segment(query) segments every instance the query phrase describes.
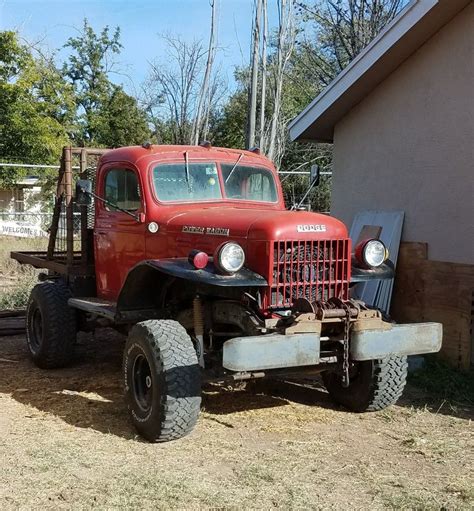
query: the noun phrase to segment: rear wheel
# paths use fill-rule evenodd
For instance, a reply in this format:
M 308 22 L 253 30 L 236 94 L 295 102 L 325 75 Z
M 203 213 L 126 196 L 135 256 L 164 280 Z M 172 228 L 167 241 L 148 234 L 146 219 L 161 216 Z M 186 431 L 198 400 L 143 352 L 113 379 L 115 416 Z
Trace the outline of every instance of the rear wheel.
M 39 367 L 47 369 L 63 367 L 69 363 L 73 356 L 74 345 L 76 340 L 76 315 L 74 309 L 68 306 L 68 300 L 71 296 L 67 286 L 60 282 L 45 281 L 36 285 L 31 292 L 27 308 L 27 344 L 34 363 Z
M 125 349 L 124 360 L 125 394 L 132 421 L 137 430 L 143 437 L 152 442 L 164 442 L 180 438 L 191 432 L 197 421 L 200 409 L 201 397 L 201 374 L 196 352 L 192 341 L 186 331 L 178 322 L 170 320 L 148 320 L 135 325 L 129 334 Z
M 323 373 L 323 381 L 329 393 L 333 400 L 354 412 L 376 411 L 381 410 L 395 403 L 401 396 L 406 383 L 408 365 L 406 356 L 392 356 L 381 359 L 359 362 L 354 365 L 351 372 L 350 385 L 346 388 L 342 386 L 342 377 L 336 373 Z

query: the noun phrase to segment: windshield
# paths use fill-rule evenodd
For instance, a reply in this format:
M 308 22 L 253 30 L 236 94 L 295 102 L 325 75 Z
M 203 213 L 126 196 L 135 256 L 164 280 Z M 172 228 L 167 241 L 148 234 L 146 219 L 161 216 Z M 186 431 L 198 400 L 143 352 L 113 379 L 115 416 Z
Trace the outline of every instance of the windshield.
M 272 173 L 264 168 L 239 165 L 235 166 L 231 164 L 221 164 L 226 196 L 229 198 L 252 201 L 273 202 L 277 202 L 277 194 L 274 179 Z
M 217 167 L 215 163 L 188 163 L 188 173 L 184 162 L 177 164 L 162 164 L 154 168 L 153 173 L 153 180 L 156 193 L 160 201 L 202 201 L 222 198 L 218 176 Z
M 256 167 L 221 163 L 222 177 L 225 193 L 222 193 L 218 172 L 218 168 L 216 162 L 206 163 L 184 163 L 163 164 L 157 165 L 153 170 L 153 181 L 156 194 L 159 200 L 164 202 L 185 201 L 205 201 L 220 200 L 224 198 L 235 199 L 247 201 L 277 202 L 278 198 L 273 176 L 270 171 L 260 167 Z

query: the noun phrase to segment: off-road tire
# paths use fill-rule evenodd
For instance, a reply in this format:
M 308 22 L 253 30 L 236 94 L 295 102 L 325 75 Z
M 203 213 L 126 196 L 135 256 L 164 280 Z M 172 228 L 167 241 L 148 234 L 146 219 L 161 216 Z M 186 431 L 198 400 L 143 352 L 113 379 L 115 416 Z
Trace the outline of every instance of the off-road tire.
M 200 412 L 201 396 L 201 372 L 193 342 L 187 332 L 178 322 L 171 320 L 148 320 L 136 324 L 130 331 L 125 348 L 123 365 L 125 385 L 125 396 L 133 424 L 141 436 L 152 442 L 163 442 L 178 439 L 190 433 L 196 424 Z
M 378 411 L 396 403 L 401 396 L 406 383 L 408 365 L 406 356 L 391 356 L 382 359 L 360 362 L 355 366 L 355 373 L 350 380 L 349 388 L 343 388 L 340 373 L 323 373 L 323 381 L 332 399 L 350 410 L 355 412 Z
M 35 285 L 30 294 L 27 309 L 26 321 L 27 343 L 32 359 L 37 366 L 44 369 L 50 369 L 64 367 L 69 363 L 73 357 L 77 330 L 75 310 L 68 306 L 68 300 L 71 296 L 70 292 L 64 283 L 60 281 L 46 281 Z

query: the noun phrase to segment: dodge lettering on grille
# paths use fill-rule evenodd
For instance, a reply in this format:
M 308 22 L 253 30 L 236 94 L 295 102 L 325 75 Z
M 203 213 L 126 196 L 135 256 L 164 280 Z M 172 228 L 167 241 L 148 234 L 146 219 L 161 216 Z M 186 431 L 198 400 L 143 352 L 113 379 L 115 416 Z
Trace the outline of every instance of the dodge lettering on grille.
M 326 225 L 322 224 L 306 224 L 302 225 L 297 225 L 297 232 L 326 232 Z

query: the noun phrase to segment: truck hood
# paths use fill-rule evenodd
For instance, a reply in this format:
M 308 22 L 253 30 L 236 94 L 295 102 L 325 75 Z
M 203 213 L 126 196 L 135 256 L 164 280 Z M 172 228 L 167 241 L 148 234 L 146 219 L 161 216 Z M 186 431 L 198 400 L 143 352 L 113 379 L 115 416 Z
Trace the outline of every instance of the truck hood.
M 270 209 L 249 209 L 230 207 L 207 208 L 191 209 L 184 212 L 174 214 L 165 220 L 166 229 L 168 233 L 180 233 L 199 234 L 220 237 L 224 242 L 224 238 L 256 240 L 311 239 L 338 239 L 347 238 L 348 234 L 346 226 L 340 221 L 327 215 L 303 211 L 293 211 Z

